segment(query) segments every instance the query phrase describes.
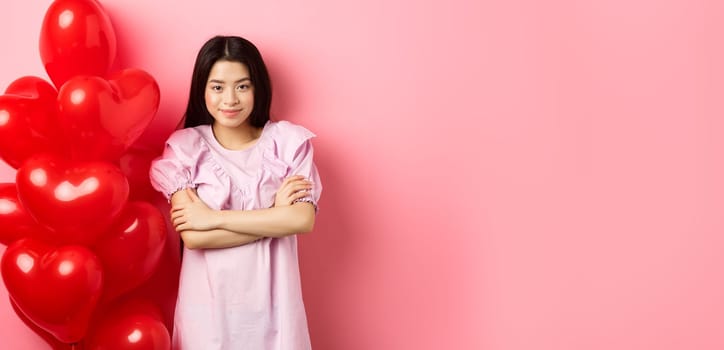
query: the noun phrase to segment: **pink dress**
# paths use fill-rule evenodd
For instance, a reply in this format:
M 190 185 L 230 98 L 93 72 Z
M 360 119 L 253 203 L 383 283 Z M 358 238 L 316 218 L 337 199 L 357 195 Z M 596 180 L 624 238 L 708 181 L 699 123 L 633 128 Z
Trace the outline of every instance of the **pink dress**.
M 298 350 L 311 349 L 302 295 L 298 264 L 296 235 L 281 238 L 266 238 L 237 248 L 184 250 L 174 322 L 173 349 L 188 350 Z M 200 198 L 213 209 L 231 209 L 250 210 L 271 207 L 277 190 L 285 177 L 300 174 L 314 182 L 311 196 L 305 199 L 316 205 L 321 193 L 321 184 L 313 159 L 313 149 L 310 140 L 315 135 L 303 127 L 284 121 L 267 123 L 257 143 L 250 148 L 240 151 L 226 150 L 216 140 L 209 125 L 178 130 L 170 136 L 163 155 L 152 163 L 151 180 L 154 187 L 168 197 L 178 189 L 195 187 Z

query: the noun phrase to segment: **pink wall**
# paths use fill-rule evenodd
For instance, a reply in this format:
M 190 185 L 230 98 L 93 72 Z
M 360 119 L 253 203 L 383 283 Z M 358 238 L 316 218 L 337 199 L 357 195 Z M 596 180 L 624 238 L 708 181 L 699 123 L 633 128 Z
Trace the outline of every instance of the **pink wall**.
M 300 240 L 302 275 L 315 350 L 418 349 L 554 350 L 724 349 L 724 134 L 724 5 L 709 0 L 564 1 L 363 1 L 142 1 L 104 0 L 117 31 L 121 65 L 146 69 L 158 79 L 163 93 L 160 113 L 145 138 L 151 140 L 176 124 L 185 100 L 193 57 L 200 44 L 213 33 L 241 34 L 257 42 L 268 60 L 276 86 L 276 116 L 306 125 L 316 132 L 317 162 L 326 185 L 316 231 Z M 49 0 L 0 4 L 0 89 L 22 74 L 44 75 L 36 49 L 39 27 Z M 3 294 L 0 298 L 0 339 L 12 348 L 46 348 L 14 317 Z M 0 181 L 13 181 L 13 170 L 0 168 Z

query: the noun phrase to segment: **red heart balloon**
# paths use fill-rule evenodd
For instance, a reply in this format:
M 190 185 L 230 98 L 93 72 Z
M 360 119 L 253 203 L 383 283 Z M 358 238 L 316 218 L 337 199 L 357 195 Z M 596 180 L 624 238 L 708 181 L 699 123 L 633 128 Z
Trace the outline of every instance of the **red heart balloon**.
M 147 298 L 143 297 L 129 295 L 125 295 L 106 305 L 99 305 L 94 314 L 92 323 L 93 325 L 90 330 L 97 330 L 99 324 L 108 319 L 108 315 L 113 315 L 116 317 L 124 317 L 130 315 L 142 314 L 158 320 L 163 320 L 163 316 L 159 307 Z
M 106 76 L 115 58 L 117 47 L 115 32 L 108 16 L 98 1 L 92 0 L 55 0 L 47 10 L 42 24 L 39 43 L 41 59 L 49 76 L 56 86 L 60 87 L 68 80 L 77 75 L 89 75 Z
M 178 287 L 180 266 L 181 260 L 179 247 L 181 243 L 176 234 L 167 222 L 167 237 L 159 263 L 151 277 L 140 286 L 124 294 L 118 299 L 144 299 L 152 302 L 159 307 L 162 312 L 164 323 L 168 329 L 172 329 L 173 325 L 173 316 L 175 308 Z M 169 212 L 163 206 L 169 209 L 168 204 L 164 199 L 157 207 L 163 213 Z
M 70 148 L 72 158 L 78 160 L 117 160 L 133 142 L 138 139 L 155 115 L 160 101 L 160 90 L 155 80 L 146 72 L 136 69 L 127 69 L 115 75 L 109 80 L 93 76 L 81 76 L 72 78 L 61 87 L 58 95 L 59 115 L 58 119 L 60 127 Z
M 52 234 L 36 222 L 25 209 L 18 198 L 17 193 L 16 184 L 12 183 L 0 183 L 0 244 L 8 245 L 17 240 L 23 238 L 34 238 L 44 240 L 51 238 Z
M 54 336 L 38 326 L 29 319 L 23 312 L 19 310 L 17 305 L 10 299 L 11 306 L 18 317 L 22 320 L 24 324 L 45 341 L 50 345 L 53 350 L 80 350 L 83 346 L 80 344 L 67 344 L 60 341 Z
M 93 318 L 93 322 L 86 338 L 87 349 L 169 349 L 166 342 L 168 335 L 168 329 L 163 323 L 163 316 L 159 307 L 149 300 L 142 297 L 124 296 L 116 302 L 98 308 Z M 138 321 L 143 319 L 134 326 L 129 327 L 128 322 L 134 320 Z M 161 323 L 162 329 L 156 322 Z
M 136 141 L 119 159 L 119 167 L 129 181 L 130 189 L 130 199 L 135 200 L 152 201 L 163 197 L 160 193 L 153 188 L 150 182 L 149 174 L 152 161 L 162 154 L 162 148 L 153 149 L 149 147 L 141 147 Z
M 5 93 L 9 95 L 15 95 L 25 97 L 34 101 L 33 110 L 34 115 L 28 119 L 31 129 L 47 137 L 49 137 L 57 133 L 57 126 L 56 122 L 57 114 L 57 98 L 58 92 L 53 86 L 42 78 L 31 76 L 24 76 L 13 81 L 6 89 Z
M 86 349 L 91 350 L 169 350 L 171 346 L 169 331 L 161 321 L 152 315 L 141 313 L 115 312 L 105 312 L 104 316 L 94 328 L 86 341 Z
M 110 300 L 138 286 L 149 278 L 155 270 L 159 262 L 165 244 L 166 234 L 165 219 L 159 210 L 151 204 L 144 202 L 129 202 L 113 225 L 95 246 L 95 252 L 102 262 L 106 280 L 102 300 Z
M 38 326 L 53 335 L 62 342 L 69 343 L 78 342 L 85 336 L 90 318 L 101 295 L 103 275 L 100 261 L 90 250 L 81 246 L 66 246 L 55 248 L 33 239 L 21 239 L 8 247 L 0 261 L 3 280 L 12 299 L 23 313 Z
M 20 167 L 25 160 L 34 154 L 42 152 L 63 154 L 57 126 L 57 92 L 48 82 L 36 77 L 27 76 L 15 80 L 7 89 L 5 95 L 0 96 L 0 155 L 6 163 L 15 168 Z
M 101 233 L 110 226 L 113 220 L 118 216 L 125 205 L 129 194 L 128 182 L 117 167 L 107 162 L 77 162 L 67 163 L 50 156 L 38 156 L 29 159 L 17 172 L 16 181 L 19 198 L 28 212 L 39 222 L 57 233 L 56 237 L 60 242 L 90 245 L 95 242 Z

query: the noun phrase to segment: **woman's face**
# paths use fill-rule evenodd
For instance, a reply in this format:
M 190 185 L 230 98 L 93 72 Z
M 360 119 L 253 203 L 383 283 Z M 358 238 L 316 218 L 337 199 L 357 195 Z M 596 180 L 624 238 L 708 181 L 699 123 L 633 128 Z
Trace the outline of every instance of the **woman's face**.
M 216 62 L 212 67 L 206 84 L 205 95 L 206 108 L 215 120 L 215 124 L 226 127 L 235 128 L 243 124 L 248 122 L 248 118 L 253 109 L 254 103 L 254 90 L 247 67 L 243 63 L 220 60 Z

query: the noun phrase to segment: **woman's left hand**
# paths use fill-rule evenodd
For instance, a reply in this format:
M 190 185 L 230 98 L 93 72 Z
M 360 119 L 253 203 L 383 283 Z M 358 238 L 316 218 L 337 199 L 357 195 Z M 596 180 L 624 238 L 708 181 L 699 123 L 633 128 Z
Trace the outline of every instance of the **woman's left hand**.
M 191 201 L 175 205 L 171 209 L 171 220 L 177 232 L 188 230 L 203 231 L 215 229 L 216 227 L 217 212 L 209 207 L 201 200 L 193 189 L 187 188 L 186 191 Z
M 275 195 L 274 207 L 286 206 L 290 206 L 298 200 L 308 196 L 312 186 L 312 182 L 308 180 L 303 176 L 299 175 L 294 175 L 285 179 Z

